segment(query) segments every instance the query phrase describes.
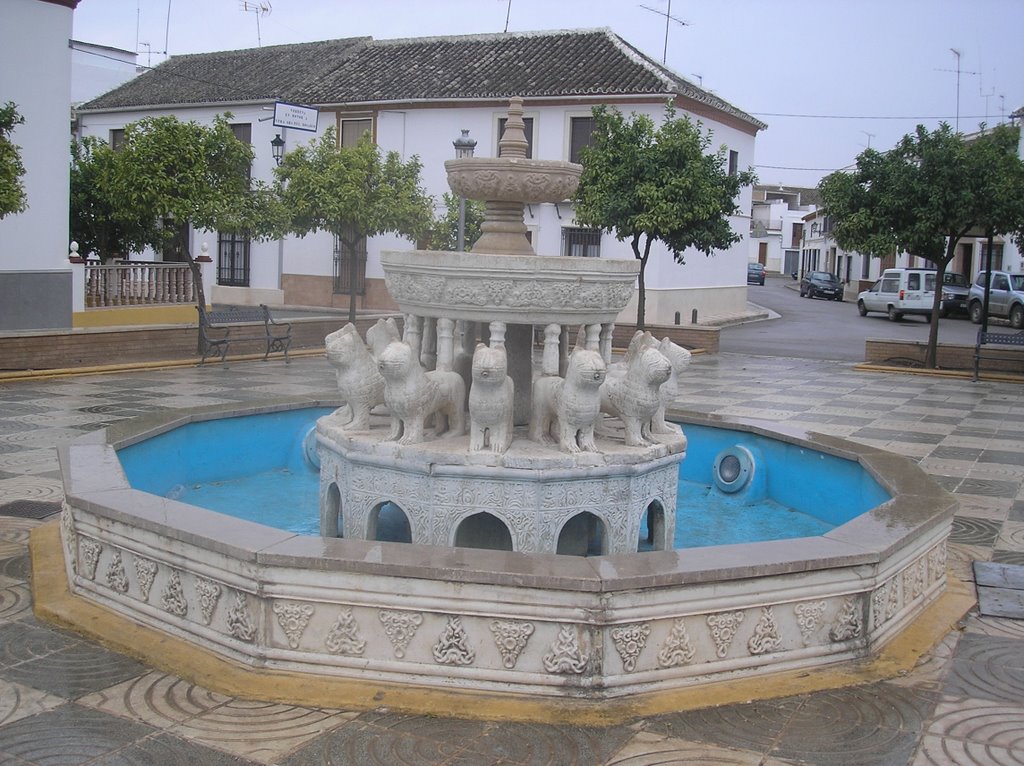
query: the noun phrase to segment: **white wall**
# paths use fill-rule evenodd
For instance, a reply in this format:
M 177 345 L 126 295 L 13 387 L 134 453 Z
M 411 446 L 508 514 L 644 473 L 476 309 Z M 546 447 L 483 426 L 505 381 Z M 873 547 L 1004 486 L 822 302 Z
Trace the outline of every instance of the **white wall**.
M 27 194 L 28 210 L 0 219 L 0 272 L 5 283 L 15 292 L 0 299 L 0 329 L 37 329 L 71 326 L 72 299 L 68 244 L 70 85 L 70 51 L 68 46 L 72 25 L 72 9 L 38 0 L 4 0 L 0 17 L 0 102 L 14 101 L 25 123 L 15 128 L 12 139 L 19 145 L 26 172 L 22 180 Z
M 71 103 L 76 105 L 92 99 L 113 89 L 136 76 L 136 54 L 131 52 L 76 40 L 72 41 L 71 62 Z

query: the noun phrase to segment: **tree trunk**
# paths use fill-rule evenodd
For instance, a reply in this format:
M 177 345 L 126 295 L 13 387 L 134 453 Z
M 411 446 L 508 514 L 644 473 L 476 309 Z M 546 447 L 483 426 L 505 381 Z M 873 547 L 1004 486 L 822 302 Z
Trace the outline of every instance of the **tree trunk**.
M 204 292 L 201 268 L 192 255 L 187 241 L 182 241 L 181 245 L 191 272 L 193 279 L 197 306 L 205 311 L 206 307 L 205 292 Z M 199 354 L 203 353 L 201 332 L 197 336 L 197 350 Z
M 343 239 L 339 238 L 342 247 L 347 249 L 350 263 L 349 266 L 349 304 L 348 321 L 354 324 L 356 319 L 357 282 L 358 270 L 356 247 L 358 239 L 351 243 L 347 242 Z
M 967 229 L 959 233 L 954 233 L 949 236 L 944 254 L 931 260 L 936 266 L 936 280 L 925 359 L 925 367 L 934 370 L 937 366 L 937 349 L 939 316 L 945 272 L 955 255 L 957 245 Z
M 640 253 L 639 244 L 640 234 L 635 234 L 631 243 L 635 258 L 640 262 L 640 269 L 638 279 L 638 297 L 636 330 L 645 330 L 646 295 L 645 284 L 645 271 L 652 242 L 650 237 L 647 238 L 643 254 Z

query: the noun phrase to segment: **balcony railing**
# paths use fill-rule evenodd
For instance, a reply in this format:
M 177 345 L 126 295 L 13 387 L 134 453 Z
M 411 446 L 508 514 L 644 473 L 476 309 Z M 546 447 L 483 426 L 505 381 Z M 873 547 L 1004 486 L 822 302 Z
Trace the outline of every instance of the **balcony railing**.
M 193 278 L 187 263 L 132 263 L 130 264 L 104 265 L 85 264 L 85 308 L 99 308 L 167 304 L 189 304 L 196 300 Z

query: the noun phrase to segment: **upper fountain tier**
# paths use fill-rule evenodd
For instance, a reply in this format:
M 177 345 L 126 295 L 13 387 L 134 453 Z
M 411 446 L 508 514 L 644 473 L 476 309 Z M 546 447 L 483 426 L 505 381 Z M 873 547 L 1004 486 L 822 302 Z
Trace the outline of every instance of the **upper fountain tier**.
M 569 199 L 577 188 L 583 167 L 575 163 L 553 160 L 536 160 L 527 158 L 528 143 L 525 136 L 522 99 L 514 96 L 510 101 L 505 128 L 499 144 L 498 158 L 474 157 L 450 160 L 445 163 L 449 186 L 460 197 L 485 201 L 485 215 L 480 237 L 471 251 L 476 253 L 534 255 L 535 251 L 527 236 L 527 230 L 523 217 L 523 205 L 547 202 L 558 202 Z

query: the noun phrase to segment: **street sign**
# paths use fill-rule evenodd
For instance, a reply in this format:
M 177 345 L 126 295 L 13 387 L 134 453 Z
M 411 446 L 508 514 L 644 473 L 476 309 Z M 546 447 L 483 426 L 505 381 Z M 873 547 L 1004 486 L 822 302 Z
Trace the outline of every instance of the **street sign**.
M 318 116 L 318 110 L 312 107 L 279 101 L 275 102 L 273 123 L 274 127 L 290 128 L 313 132 L 317 132 Z

